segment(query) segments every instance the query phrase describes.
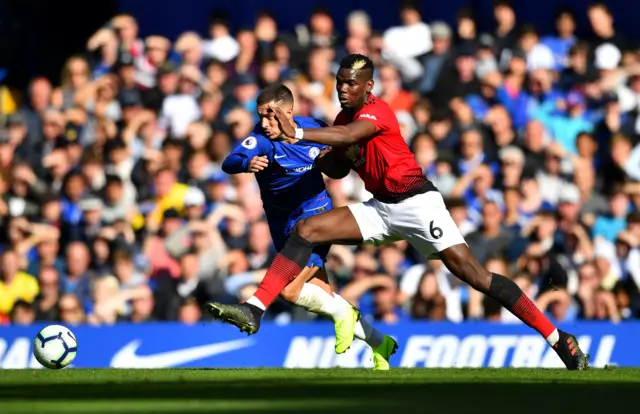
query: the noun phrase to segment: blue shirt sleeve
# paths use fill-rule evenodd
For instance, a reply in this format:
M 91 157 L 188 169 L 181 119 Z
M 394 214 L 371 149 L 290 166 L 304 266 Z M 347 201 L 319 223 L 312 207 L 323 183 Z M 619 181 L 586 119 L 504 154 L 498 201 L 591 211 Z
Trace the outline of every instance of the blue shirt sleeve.
M 222 170 L 228 174 L 235 174 L 247 172 L 250 161 L 253 157 L 267 155 L 269 161 L 272 161 L 272 148 L 268 140 L 260 135 L 256 135 L 252 134 L 244 140 L 227 156 L 222 165 Z

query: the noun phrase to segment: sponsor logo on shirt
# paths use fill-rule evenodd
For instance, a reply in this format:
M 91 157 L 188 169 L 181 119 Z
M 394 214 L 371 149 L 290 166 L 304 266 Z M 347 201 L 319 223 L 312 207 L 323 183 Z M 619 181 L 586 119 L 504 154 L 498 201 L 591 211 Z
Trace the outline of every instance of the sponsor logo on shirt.
M 295 168 L 287 169 L 284 170 L 287 172 L 293 172 L 297 173 L 309 171 L 310 170 L 314 168 L 313 164 L 312 164 L 304 166 Z
M 359 118 L 366 118 L 374 120 L 377 120 L 376 116 L 370 114 L 366 114 L 365 112 L 365 114 L 361 114 L 360 113 Z

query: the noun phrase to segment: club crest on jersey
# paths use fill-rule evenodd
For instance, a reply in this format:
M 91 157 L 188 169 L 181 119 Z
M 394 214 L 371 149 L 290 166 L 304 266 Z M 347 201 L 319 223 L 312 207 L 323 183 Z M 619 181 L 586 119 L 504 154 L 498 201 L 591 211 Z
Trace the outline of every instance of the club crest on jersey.
M 346 156 L 353 162 L 354 167 L 358 167 L 363 164 L 365 160 L 364 159 L 361 155 L 361 151 L 359 145 L 353 145 L 348 148 L 346 152 Z
M 241 144 L 245 148 L 250 150 L 255 148 L 257 145 L 257 141 L 255 137 L 249 136 L 251 137 L 247 137 Z
M 315 160 L 315 158 L 319 155 L 320 151 L 317 147 L 311 147 L 308 154 L 310 159 Z

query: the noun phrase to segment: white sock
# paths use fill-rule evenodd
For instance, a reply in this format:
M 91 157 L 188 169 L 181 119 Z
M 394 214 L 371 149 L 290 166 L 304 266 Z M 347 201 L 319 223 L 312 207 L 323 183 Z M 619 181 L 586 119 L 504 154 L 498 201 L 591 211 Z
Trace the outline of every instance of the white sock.
M 355 337 L 364 341 L 371 347 L 375 349 L 381 345 L 384 339 L 384 335 L 371 325 L 368 321 L 361 317 L 356 325 L 354 335 L 355 333 Z M 346 305 L 346 306 L 351 307 L 352 305 L 339 295 L 337 293 L 333 293 L 336 300 Z
M 266 307 L 257 297 L 253 296 L 252 296 L 245 302 L 247 303 L 257 307 L 263 311 L 267 310 L 266 309 Z
M 303 286 L 297 299 L 294 303 L 299 306 L 311 312 L 328 316 L 334 319 L 343 317 L 347 314 L 348 308 L 346 308 L 342 302 L 338 301 L 331 295 L 318 286 L 310 283 L 305 283 Z
M 550 346 L 554 346 L 559 340 L 559 334 L 557 329 L 555 329 L 546 339 L 548 343 Z

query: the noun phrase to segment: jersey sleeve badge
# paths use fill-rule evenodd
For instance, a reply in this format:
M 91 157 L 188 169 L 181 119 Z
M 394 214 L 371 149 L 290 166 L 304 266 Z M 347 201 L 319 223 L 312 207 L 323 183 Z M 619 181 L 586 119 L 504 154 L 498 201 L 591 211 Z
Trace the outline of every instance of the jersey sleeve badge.
M 241 144 L 244 148 L 251 150 L 257 147 L 257 140 L 255 137 L 251 136 L 247 137 Z

